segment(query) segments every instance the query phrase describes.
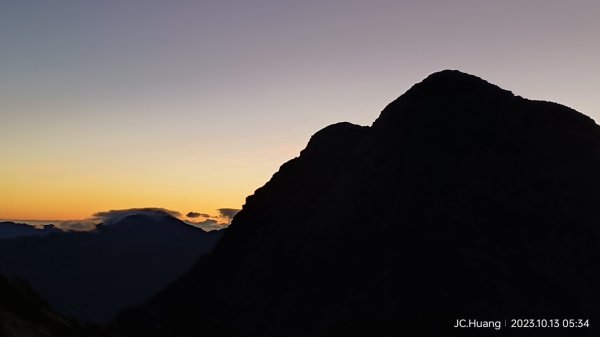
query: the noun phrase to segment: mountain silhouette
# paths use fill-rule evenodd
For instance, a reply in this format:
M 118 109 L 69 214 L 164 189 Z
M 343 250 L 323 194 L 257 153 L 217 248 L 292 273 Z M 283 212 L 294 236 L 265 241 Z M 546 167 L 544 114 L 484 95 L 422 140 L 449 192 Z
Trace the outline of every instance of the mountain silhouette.
M 246 199 L 246 203 L 211 254 L 201 258 L 187 274 L 141 306 L 122 312 L 112 326 L 112 333 L 119 336 L 435 336 L 492 335 L 496 330 L 452 328 L 457 319 L 501 320 L 522 319 L 589 319 L 590 328 L 521 329 L 501 327 L 512 336 L 597 336 L 594 326 L 600 320 L 600 206 L 600 128 L 588 117 L 556 103 L 524 99 L 472 75 L 446 70 L 431 75 L 387 106 L 370 128 L 340 122 L 316 133 L 299 156 L 282 165 L 269 182 Z
M 45 235 L 53 233 L 62 231 L 53 225 L 47 225 L 42 228 L 38 228 L 22 223 L 17 223 L 9 221 L 2 221 L 0 224 L 0 239 L 5 239 L 26 236 Z
M 139 304 L 187 271 L 200 256 L 210 251 L 220 236 L 220 232 L 207 232 L 189 225 L 163 212 L 143 212 L 130 215 L 111 225 L 100 225 L 95 232 L 64 232 L 41 236 L 32 236 L 0 240 L 0 272 L 7 276 L 24 279 L 59 312 L 86 322 L 101 323 L 109 322 L 120 309 Z
M 21 337 L 25 336 L 38 337 L 61 337 L 78 336 L 80 332 L 80 328 L 76 323 L 58 315 L 53 313 L 49 305 L 29 288 L 25 283 L 19 282 L 12 282 L 0 275 L 0 336 L 5 337 Z

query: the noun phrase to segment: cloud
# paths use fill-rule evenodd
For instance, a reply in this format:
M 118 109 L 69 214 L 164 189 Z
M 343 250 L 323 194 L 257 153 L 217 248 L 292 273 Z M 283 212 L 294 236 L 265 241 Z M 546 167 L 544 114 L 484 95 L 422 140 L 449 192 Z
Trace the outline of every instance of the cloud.
M 195 218 L 202 217 L 207 218 L 211 217 L 211 215 L 204 213 L 192 212 L 188 212 L 186 215 L 186 217 L 191 218 Z
M 181 217 L 181 213 L 177 211 L 170 210 L 162 208 L 150 207 L 145 208 L 135 208 L 116 210 L 112 210 L 100 212 L 93 214 L 93 218 L 101 221 L 106 225 L 113 224 L 123 219 L 128 216 L 132 215 L 143 214 L 153 216 L 162 215 L 166 214 L 177 218 Z
M 93 231 L 101 223 L 105 225 L 110 225 L 116 223 L 130 215 L 143 214 L 155 217 L 168 215 L 180 219 L 183 217 L 180 212 L 163 208 L 155 207 L 147 207 L 143 208 L 134 208 L 103 211 L 94 213 L 91 218 L 79 220 L 23 220 L 22 222 L 40 229 L 53 224 L 57 228 L 63 231 Z M 219 230 L 227 227 L 239 209 L 227 208 L 220 208 L 217 215 L 212 215 L 205 213 L 189 211 L 186 215 L 187 218 L 206 218 L 202 221 L 196 221 L 184 220 L 188 224 L 202 229 L 206 231 Z M 51 227 L 46 228 L 51 230 Z
M 39 231 L 39 234 L 49 233 L 59 231 L 90 231 L 95 229 L 97 224 L 99 223 L 99 219 L 85 219 L 81 220 L 11 220 L 11 222 L 18 225 L 29 226 Z
M 206 231 L 219 230 L 223 229 L 229 226 L 230 223 L 233 218 L 241 209 L 225 208 L 221 208 L 217 209 L 219 215 L 210 215 L 205 213 L 193 212 L 186 213 L 186 217 L 191 218 L 198 218 L 200 217 L 207 218 L 203 221 L 197 221 L 185 220 L 185 222 L 193 226 L 198 227 Z
M 81 231 L 79 232 L 87 231 L 91 231 L 95 229 L 98 223 L 96 220 L 89 219 L 91 220 L 82 220 L 66 221 L 62 221 L 55 226 L 64 231 Z
M 211 231 L 216 230 L 220 230 L 227 227 L 229 223 L 219 223 L 217 220 L 213 219 L 206 219 L 206 220 L 199 222 L 187 221 L 183 221 L 190 225 L 200 228 L 208 232 Z
M 220 216 L 220 217 L 225 218 L 229 221 L 231 221 L 236 214 L 240 211 L 240 209 L 226 208 L 221 208 L 219 209 L 218 209 Z

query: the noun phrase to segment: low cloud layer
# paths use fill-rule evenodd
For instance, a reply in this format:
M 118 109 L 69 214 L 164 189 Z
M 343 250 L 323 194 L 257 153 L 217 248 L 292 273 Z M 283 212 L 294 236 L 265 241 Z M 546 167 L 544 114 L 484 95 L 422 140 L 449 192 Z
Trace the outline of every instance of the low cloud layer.
M 95 229 L 98 223 L 99 222 L 96 220 L 91 219 L 89 220 L 61 221 L 55 226 L 64 231 L 91 231 Z
M 227 227 L 230 223 L 224 223 L 216 221 L 218 220 L 212 219 L 207 219 L 205 220 L 200 222 L 186 221 L 185 222 L 190 225 L 200 228 L 206 231 L 220 230 Z
M 204 213 L 192 212 L 188 212 L 186 215 L 186 217 L 191 218 L 195 218 L 202 217 L 207 218 L 211 217 L 211 215 Z
M 142 214 L 153 215 L 162 214 L 166 214 L 176 218 L 180 218 L 182 216 L 180 212 L 166 209 L 162 208 L 150 207 L 145 208 L 136 208 L 116 210 L 112 210 L 94 213 L 92 218 L 100 220 L 104 225 L 110 225 L 115 223 L 131 215 Z
M 225 208 L 221 208 L 219 209 L 218 209 L 220 216 L 220 217 L 228 219 L 229 223 L 233 218 L 240 210 L 241 209 Z
M 227 227 L 231 222 L 232 218 L 241 210 L 232 208 L 217 208 L 218 214 L 212 215 L 206 213 L 196 212 L 188 212 L 185 216 L 190 219 L 206 218 L 202 221 L 196 220 L 185 220 L 185 222 L 193 226 L 201 228 L 206 231 L 219 230 Z
M 99 222 L 99 219 L 85 219 L 81 220 L 8 220 L 12 223 L 16 223 L 17 225 L 30 226 L 40 231 L 40 233 L 44 232 L 63 231 L 89 231 L 94 230 Z
M 212 215 L 206 213 L 190 211 L 183 216 L 180 212 L 163 208 L 155 207 L 146 207 L 103 211 L 95 213 L 88 219 L 76 220 L 39 220 L 17 221 L 39 228 L 52 224 L 57 228 L 64 231 L 91 231 L 95 229 L 98 224 L 110 225 L 114 224 L 131 215 L 142 214 L 153 216 L 161 216 L 168 215 L 179 219 L 186 218 L 197 220 L 184 220 L 185 223 L 202 229 L 206 231 L 218 230 L 228 227 L 233 217 L 241 210 L 232 208 L 217 208 L 218 214 Z

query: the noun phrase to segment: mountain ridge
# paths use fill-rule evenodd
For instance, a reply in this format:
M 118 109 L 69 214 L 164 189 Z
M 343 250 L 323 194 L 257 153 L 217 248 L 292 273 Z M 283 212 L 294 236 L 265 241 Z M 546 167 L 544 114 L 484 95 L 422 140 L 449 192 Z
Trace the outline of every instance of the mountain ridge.
M 11 221 L 0 221 L 0 239 L 9 239 L 19 237 L 29 236 L 46 235 L 56 232 L 60 232 L 61 230 L 53 225 L 44 225 L 43 228 L 37 228 L 28 224 Z
M 140 303 L 188 270 L 199 256 L 208 252 L 221 236 L 219 232 L 206 232 L 199 228 L 188 225 L 166 213 L 155 213 L 146 214 L 133 214 L 106 225 L 100 225 L 92 232 L 67 232 L 53 233 L 46 236 L 32 236 L 0 240 L 0 273 L 10 277 L 24 279 L 59 312 L 86 322 L 107 323 L 120 309 Z
M 213 336 L 312 336 L 363 335 L 396 336 L 408 333 L 417 336 L 462 336 L 470 332 L 452 328 L 452 322 L 461 317 L 487 317 L 491 319 L 564 317 L 600 319 L 599 253 L 600 223 L 600 129 L 591 119 L 557 104 L 526 100 L 468 74 L 446 71 L 429 77 L 387 106 L 370 128 L 340 122 L 316 133 L 300 156 L 284 163 L 276 174 L 250 197 L 212 253 L 200 259 L 190 272 L 143 305 L 121 313 L 111 327 L 118 336 L 189 336 L 202 333 Z M 511 335 L 563 336 L 564 330 L 511 330 Z M 577 330 L 585 336 L 594 336 L 596 329 Z

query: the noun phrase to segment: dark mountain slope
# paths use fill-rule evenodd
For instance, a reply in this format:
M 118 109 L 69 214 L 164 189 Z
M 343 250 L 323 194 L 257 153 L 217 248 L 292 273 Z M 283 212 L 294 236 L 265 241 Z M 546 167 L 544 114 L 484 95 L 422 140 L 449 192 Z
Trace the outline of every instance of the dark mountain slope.
M 0 276 L 0 336 L 5 337 L 22 337 L 26 336 L 37 337 L 65 337 L 78 335 L 80 328 L 72 322 L 52 312 L 48 304 L 36 295 L 29 287 L 24 284 L 16 282 L 10 282 L 2 276 Z
M 17 223 L 9 221 L 2 221 L 0 224 L 0 239 L 4 239 L 20 237 L 27 236 L 46 235 L 51 233 L 60 232 L 61 230 L 52 225 L 47 225 L 42 228 L 36 228 L 27 224 L 21 223 Z
M 211 255 L 200 259 L 192 271 L 143 306 L 124 312 L 114 324 L 114 331 L 121 336 L 402 336 L 485 335 L 492 332 L 478 329 L 452 329 L 456 319 L 567 318 L 600 319 L 600 232 L 600 129 L 590 118 L 559 104 L 525 100 L 473 76 L 451 70 L 433 74 L 386 107 L 372 127 L 360 127 L 343 122 L 317 132 L 300 156 L 283 165 L 270 181 L 251 196 Z M 509 335 L 576 336 L 574 329 L 512 330 Z M 592 328 L 580 329 L 579 334 L 596 335 Z
M 57 233 L 41 237 L 25 237 L 0 241 L 0 272 L 8 276 L 26 279 L 35 290 L 48 300 L 57 311 L 84 321 L 99 323 L 110 321 L 119 310 L 140 303 L 189 270 L 200 256 L 210 251 L 220 236 L 219 232 L 205 232 L 161 212 L 148 212 L 129 216 L 112 225 L 100 226 L 96 232 L 79 232 Z

